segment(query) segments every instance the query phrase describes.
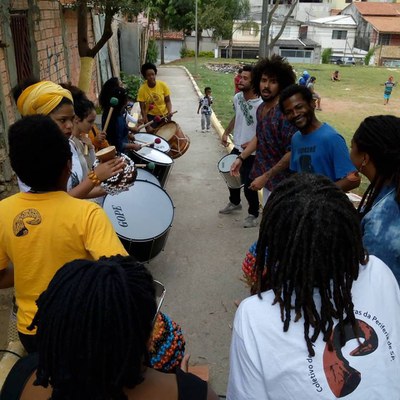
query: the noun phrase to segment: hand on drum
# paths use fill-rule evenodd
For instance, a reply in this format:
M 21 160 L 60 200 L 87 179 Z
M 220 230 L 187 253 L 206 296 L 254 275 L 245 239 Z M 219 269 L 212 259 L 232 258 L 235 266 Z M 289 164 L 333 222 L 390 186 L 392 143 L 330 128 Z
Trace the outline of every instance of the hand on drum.
M 233 163 L 231 166 L 230 170 L 230 174 L 233 176 L 240 176 L 240 170 L 242 163 L 242 162 L 238 157 Z
M 146 128 L 146 132 L 149 133 L 154 133 L 155 131 L 155 129 L 150 126 L 147 126 Z
M 124 170 L 125 164 L 124 159 L 119 157 L 113 159 L 106 162 L 100 163 L 94 170 L 95 173 L 100 181 L 102 182 L 115 175 L 122 172 Z

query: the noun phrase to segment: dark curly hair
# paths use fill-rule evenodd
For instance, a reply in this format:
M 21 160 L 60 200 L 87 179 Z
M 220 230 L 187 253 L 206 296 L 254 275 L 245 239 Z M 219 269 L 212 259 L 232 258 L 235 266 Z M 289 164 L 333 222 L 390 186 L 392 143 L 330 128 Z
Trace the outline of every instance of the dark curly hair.
M 144 78 L 146 78 L 146 71 L 151 69 L 152 70 L 154 71 L 157 76 L 157 69 L 155 65 L 155 64 L 149 62 L 144 64 L 141 67 L 141 73 Z
M 280 91 L 291 85 L 295 83 L 296 79 L 296 76 L 291 65 L 282 57 L 278 55 L 272 55 L 271 58 L 266 58 L 259 60 L 253 69 L 252 74 L 252 83 L 254 92 L 261 97 L 260 86 L 260 82 L 263 75 L 276 78 L 278 82 Z
M 312 93 L 309 89 L 304 86 L 296 84 L 294 84 L 289 86 L 282 91 L 279 96 L 279 106 L 282 112 L 284 112 L 284 110 L 283 103 L 289 98 L 297 94 L 300 94 L 304 100 L 308 103 L 313 103 L 313 100 Z
M 358 209 L 362 217 L 369 212 L 375 200 L 381 191 L 384 185 L 389 183 L 394 185 L 396 189 L 396 200 L 400 204 L 400 118 L 390 115 L 379 115 L 367 117 L 361 124 L 354 134 L 352 141 L 356 144 L 358 151 L 367 153 L 376 169 L 376 174 L 363 196 Z
M 71 160 L 72 156 L 68 139 L 62 132 L 57 124 L 48 116 L 37 115 L 25 117 L 10 126 L 8 134 L 9 146 L 9 156 L 12 168 L 23 183 L 29 186 L 34 190 L 41 191 L 60 190 L 59 186 L 59 179 L 69 160 Z
M 35 384 L 45 386 L 51 384 L 53 390 L 51 400 L 78 400 L 94 399 L 101 400 L 125 400 L 124 387 L 132 388 L 143 381 L 143 366 L 148 356 L 147 344 L 152 330 L 152 322 L 156 312 L 155 288 L 152 276 L 146 268 L 131 257 L 115 256 L 96 261 L 86 260 L 77 260 L 67 263 L 57 272 L 46 290 L 37 300 L 38 310 L 29 329 L 37 327 L 39 362 Z

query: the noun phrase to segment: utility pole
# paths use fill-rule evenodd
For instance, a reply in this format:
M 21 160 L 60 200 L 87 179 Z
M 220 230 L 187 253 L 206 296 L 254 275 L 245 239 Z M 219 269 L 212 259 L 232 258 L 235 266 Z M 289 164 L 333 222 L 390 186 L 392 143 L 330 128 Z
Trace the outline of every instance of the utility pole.
M 263 0 L 262 8 L 261 29 L 260 34 L 259 55 L 260 58 L 265 58 L 267 55 L 267 28 L 268 30 L 267 24 L 268 10 L 269 0 Z
M 198 54 L 198 0 L 195 0 L 195 65 L 194 70 L 196 76 L 197 74 L 198 59 L 197 61 Z

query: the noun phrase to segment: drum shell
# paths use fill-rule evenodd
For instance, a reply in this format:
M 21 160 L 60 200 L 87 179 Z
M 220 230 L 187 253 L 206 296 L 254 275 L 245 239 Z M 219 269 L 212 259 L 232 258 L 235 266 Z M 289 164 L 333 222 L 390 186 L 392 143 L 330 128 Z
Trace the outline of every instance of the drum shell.
M 107 195 L 104 201 L 103 208 L 111 221 L 117 234 L 128 253 L 140 261 L 148 261 L 155 257 L 164 249 L 174 217 L 174 208 L 172 200 L 164 190 L 155 184 L 147 181 L 136 181 L 134 185 L 126 192 L 111 196 Z
M 188 149 L 190 145 L 190 140 L 188 136 L 184 134 L 182 130 L 179 125 L 175 121 L 171 121 L 160 126 L 156 131 L 157 135 L 167 140 L 169 144 L 171 149 L 168 155 L 174 159 L 179 157 L 183 155 Z
M 155 167 L 154 169 L 150 169 L 147 165 L 145 169 L 154 175 L 158 179 L 163 189 L 165 187 L 174 162 L 168 155 L 155 149 L 146 148 L 142 148 L 141 150 L 131 152 L 130 157 L 138 164 L 149 164 L 150 162 L 154 163 Z
M 221 175 L 230 189 L 239 189 L 244 186 L 241 180 L 241 176 L 232 176 L 230 173 L 230 168 L 234 161 L 236 160 L 237 156 L 236 154 L 228 154 L 220 159 L 217 165 L 218 170 Z

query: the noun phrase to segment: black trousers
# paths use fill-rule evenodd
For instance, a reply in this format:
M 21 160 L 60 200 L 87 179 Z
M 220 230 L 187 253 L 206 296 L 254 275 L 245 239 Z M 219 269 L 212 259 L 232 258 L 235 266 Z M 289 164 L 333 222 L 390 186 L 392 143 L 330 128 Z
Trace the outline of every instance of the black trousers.
M 247 200 L 248 204 L 248 213 L 253 216 L 258 217 L 259 213 L 259 205 L 258 192 L 253 190 L 249 189 L 250 184 L 252 181 L 249 177 L 253 164 L 255 156 L 251 155 L 243 161 L 240 171 L 241 178 L 244 185 L 244 194 Z M 240 193 L 241 189 L 233 189 L 229 188 L 230 195 L 229 200 L 232 204 L 236 205 L 240 204 L 241 200 Z M 230 154 L 235 154 L 239 155 L 241 152 L 234 147 Z

